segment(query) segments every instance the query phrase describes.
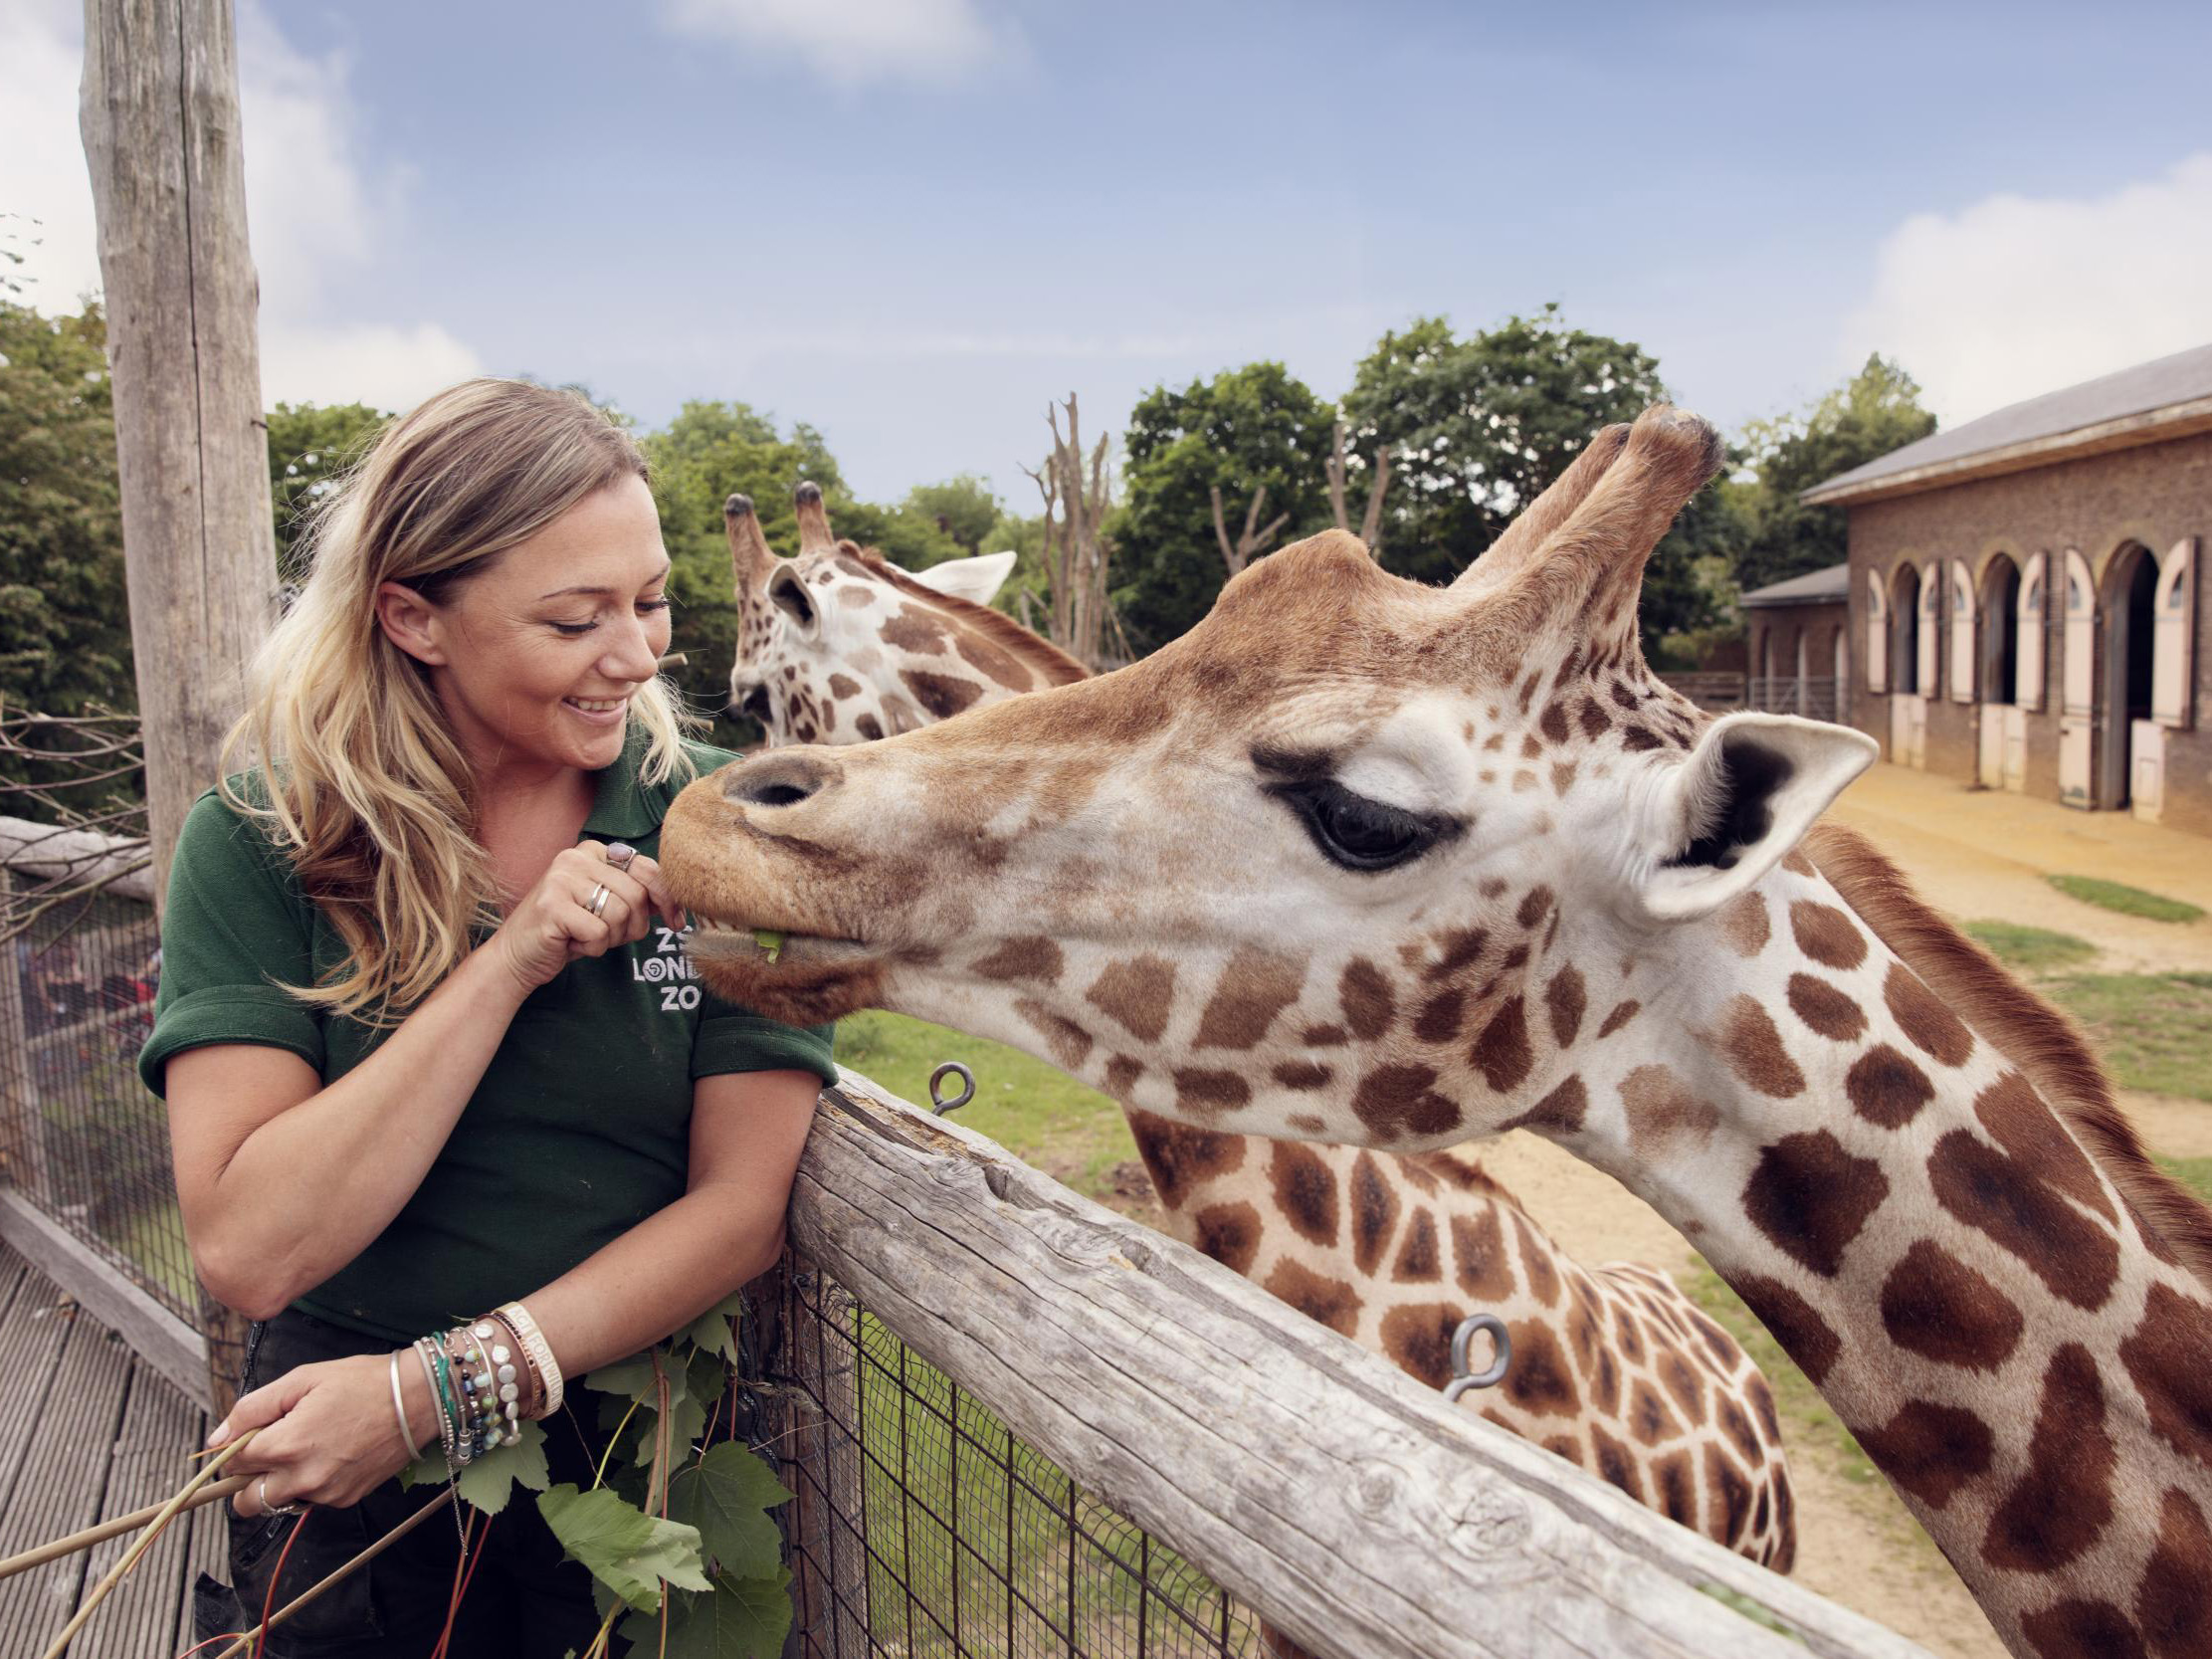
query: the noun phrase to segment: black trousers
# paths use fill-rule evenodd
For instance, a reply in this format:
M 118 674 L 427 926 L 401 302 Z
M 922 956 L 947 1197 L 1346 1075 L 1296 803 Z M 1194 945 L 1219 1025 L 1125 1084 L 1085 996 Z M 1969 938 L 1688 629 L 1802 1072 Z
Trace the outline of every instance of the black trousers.
M 567 1561 L 527 1491 L 518 1488 L 489 1529 L 478 1520 L 481 1554 L 455 1625 L 450 1659 L 558 1659 L 587 1647 L 600 1623 L 586 1569 Z M 451 1517 L 433 1517 L 269 1634 L 269 1659 L 426 1659 L 444 1627 L 461 1548 Z M 443 1486 L 402 1490 L 395 1478 L 349 1509 L 309 1508 L 304 1517 L 230 1515 L 231 1587 L 201 1574 L 194 1592 L 198 1637 L 256 1629 L 288 1540 L 292 1540 L 272 1611 L 309 1587 L 441 1494 Z M 388 1346 L 299 1312 L 290 1311 L 252 1328 L 240 1391 L 252 1390 L 306 1362 L 390 1350 Z M 544 1422 L 550 1481 L 589 1487 L 599 1446 L 587 1446 L 573 1412 Z

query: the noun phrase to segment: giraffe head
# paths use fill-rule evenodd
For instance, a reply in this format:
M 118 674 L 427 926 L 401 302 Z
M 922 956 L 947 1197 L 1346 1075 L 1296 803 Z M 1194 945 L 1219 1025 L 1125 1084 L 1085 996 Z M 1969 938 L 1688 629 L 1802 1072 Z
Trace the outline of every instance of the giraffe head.
M 737 649 L 730 677 L 730 705 L 759 722 L 769 744 L 858 742 L 906 731 L 998 693 L 1064 683 L 1082 671 L 986 605 L 1015 563 L 1013 551 L 950 560 L 910 573 L 848 540 L 834 538 L 818 485 L 803 482 L 794 493 L 801 547 L 793 559 L 778 558 L 768 546 L 749 498 L 732 494 L 724 507 L 738 616 Z
M 707 922 L 692 949 L 716 991 L 776 1017 L 819 1021 L 865 1005 L 887 1006 L 1025 1046 L 1130 1105 L 1205 1128 L 1408 1149 L 1576 1115 L 1573 1051 L 1603 1025 L 1596 986 L 1665 939 L 1702 927 L 1765 875 L 1874 752 L 1868 738 L 1842 727 L 1750 713 L 1709 720 L 1655 681 L 1637 646 L 1636 604 L 1649 551 L 1721 459 L 1711 427 L 1664 406 L 1603 434 L 1457 584 L 1437 590 L 1384 573 L 1352 536 L 1327 531 L 1240 574 L 1193 632 L 1137 665 L 855 750 L 791 749 L 739 764 L 691 785 L 670 818 L 663 863 L 686 906 Z M 773 964 L 743 931 L 757 926 L 793 935 Z

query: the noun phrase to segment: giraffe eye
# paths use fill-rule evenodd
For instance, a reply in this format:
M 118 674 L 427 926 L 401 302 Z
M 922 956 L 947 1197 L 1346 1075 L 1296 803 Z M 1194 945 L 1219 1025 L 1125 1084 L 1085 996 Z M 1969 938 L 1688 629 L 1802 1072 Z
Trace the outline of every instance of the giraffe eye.
M 1456 828 L 1450 820 L 1421 815 L 1356 793 L 1329 778 L 1276 784 L 1269 791 L 1290 804 L 1322 854 L 1341 868 L 1369 872 L 1391 869 L 1419 857 Z

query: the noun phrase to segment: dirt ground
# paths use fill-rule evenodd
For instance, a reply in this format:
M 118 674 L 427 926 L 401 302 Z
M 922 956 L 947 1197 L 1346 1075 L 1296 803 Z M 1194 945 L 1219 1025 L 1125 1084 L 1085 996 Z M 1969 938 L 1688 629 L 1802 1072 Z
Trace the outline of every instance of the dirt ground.
M 2212 910 L 2212 847 L 2200 839 L 2111 814 L 2087 814 L 2007 794 L 1966 790 L 1947 780 L 1883 764 L 1852 786 L 1830 816 L 1864 831 L 1904 866 L 1929 901 L 1959 920 L 2003 920 L 2063 931 L 2092 942 L 2102 952 L 2092 967 L 2114 972 L 2212 968 L 2212 919 L 2179 926 L 2123 916 L 2062 896 L 2044 878 L 2054 872 L 2103 877 Z M 2004 1649 L 1958 1580 L 1887 1488 L 1860 1484 L 1842 1475 L 1840 1450 L 1833 1443 L 1790 1446 L 1801 1516 L 1797 1580 L 1914 1639 L 1947 1659 L 2003 1659 Z M 1633 1258 L 1687 1274 L 1695 1258 L 1685 1242 L 1660 1216 L 1609 1177 L 1541 1141 L 1518 1132 L 1483 1151 L 1484 1159 L 1575 1257 L 1590 1263 Z M 2212 1155 L 2212 1106 L 2170 1097 L 2134 1093 L 2124 1097 L 2148 1144 L 2173 1156 Z

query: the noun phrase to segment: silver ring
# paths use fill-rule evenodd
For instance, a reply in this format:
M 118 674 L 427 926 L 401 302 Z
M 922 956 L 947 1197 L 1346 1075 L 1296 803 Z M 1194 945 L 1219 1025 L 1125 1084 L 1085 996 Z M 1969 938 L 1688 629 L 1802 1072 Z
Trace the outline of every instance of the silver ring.
M 585 905 L 590 914 L 596 918 L 601 916 L 611 893 L 609 887 L 604 884 L 597 884 Z
M 626 870 L 637 855 L 637 849 L 624 843 L 619 842 L 607 845 L 605 856 L 608 863 L 618 870 Z
M 297 1501 L 283 1506 L 275 1506 L 269 1501 L 267 1493 L 267 1476 L 263 1475 L 257 1484 L 257 1499 L 261 1503 L 264 1515 L 292 1516 L 300 1513 L 302 1507 Z

